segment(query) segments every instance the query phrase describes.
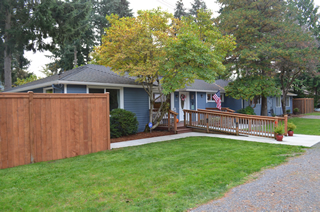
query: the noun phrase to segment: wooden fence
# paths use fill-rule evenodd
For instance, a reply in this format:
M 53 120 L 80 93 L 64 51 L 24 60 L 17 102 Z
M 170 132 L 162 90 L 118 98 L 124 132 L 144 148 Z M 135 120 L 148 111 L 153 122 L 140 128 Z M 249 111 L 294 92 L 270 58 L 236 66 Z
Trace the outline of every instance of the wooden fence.
M 109 97 L 109 93 L 103 94 L 43 94 L 30 92 L 28 93 L 0 93 L 0 169 L 12 167 L 36 162 L 54 160 L 72 157 L 110 149 Z
M 311 113 L 314 112 L 314 99 L 312 98 L 296 98 L 294 99 L 293 100 L 293 111 L 296 107 L 297 108 L 299 109 L 299 113 L 303 114 L 307 113 Z
M 214 131 L 237 135 L 242 134 L 258 136 L 263 137 L 268 137 L 272 138 L 275 137 L 274 128 L 280 124 L 284 126 L 285 131 L 285 135 L 287 135 L 287 115 L 284 117 L 271 117 L 265 116 L 249 115 L 227 112 L 217 111 L 202 109 L 198 109 L 198 111 L 192 110 L 184 110 L 185 119 L 184 120 L 184 125 L 187 127 L 201 128 L 206 130 L 207 132 Z

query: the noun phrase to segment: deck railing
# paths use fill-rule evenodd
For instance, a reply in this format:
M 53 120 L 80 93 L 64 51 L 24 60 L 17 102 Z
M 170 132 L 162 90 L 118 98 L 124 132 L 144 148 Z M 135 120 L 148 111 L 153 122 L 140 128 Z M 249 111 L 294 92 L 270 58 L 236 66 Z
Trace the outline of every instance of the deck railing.
M 187 127 L 192 127 L 205 129 L 207 132 L 212 131 L 217 131 L 225 133 L 238 135 L 241 134 L 258 136 L 263 137 L 275 137 L 274 129 L 277 125 L 282 123 L 285 128 L 285 135 L 287 135 L 287 116 L 283 117 L 275 117 L 261 116 L 240 114 L 227 112 L 217 111 L 202 109 L 198 109 L 198 111 L 192 110 L 184 110 L 184 117 L 185 115 L 184 124 Z
M 206 110 L 214 110 L 218 111 L 229 112 L 234 113 L 235 111 L 227 107 L 221 107 L 221 111 L 219 108 L 206 108 Z
M 162 118 L 159 125 L 157 126 L 162 127 L 168 128 L 168 132 L 169 131 L 173 130 L 174 133 L 177 133 L 177 115 L 179 114 L 171 110 L 169 110 Z M 153 113 L 154 118 L 156 116 L 157 110 L 154 110 Z

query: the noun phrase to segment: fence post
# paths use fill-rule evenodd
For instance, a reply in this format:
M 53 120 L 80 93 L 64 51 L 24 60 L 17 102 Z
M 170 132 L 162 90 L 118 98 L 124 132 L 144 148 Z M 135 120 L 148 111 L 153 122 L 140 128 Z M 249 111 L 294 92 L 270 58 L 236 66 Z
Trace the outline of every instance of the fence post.
M 236 117 L 236 135 L 239 136 L 239 117 Z
M 170 124 L 171 114 L 169 110 L 168 111 L 168 131 L 170 131 L 171 125 Z
M 174 132 L 176 135 L 177 131 L 177 123 L 176 118 L 177 120 L 176 114 L 174 114 Z
M 109 96 L 109 92 L 106 93 L 107 104 L 106 108 L 107 112 L 106 110 L 107 122 L 106 126 L 107 128 L 107 150 L 110 150 L 111 149 L 110 138 L 111 134 L 110 136 L 110 107 Z
M 206 114 L 206 123 L 207 133 L 209 133 L 209 123 L 207 122 L 209 122 L 208 118 L 208 114 Z
M 275 129 L 278 125 L 278 121 L 279 121 L 278 117 L 275 117 Z M 274 131 L 274 137 L 276 140 L 276 133 Z
M 287 137 L 287 125 L 288 115 L 284 115 L 285 120 L 284 121 L 284 128 L 285 134 Z
M 29 134 L 30 150 L 30 162 L 33 163 L 34 163 L 34 134 L 33 117 L 33 97 L 34 93 L 31 91 L 28 92 L 29 96 Z

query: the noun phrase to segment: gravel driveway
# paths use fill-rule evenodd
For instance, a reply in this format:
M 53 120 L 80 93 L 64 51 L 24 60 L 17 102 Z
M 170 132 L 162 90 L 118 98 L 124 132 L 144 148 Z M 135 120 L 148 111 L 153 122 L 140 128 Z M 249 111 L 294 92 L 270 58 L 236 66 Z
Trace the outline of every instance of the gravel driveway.
M 313 119 L 320 119 L 320 115 L 310 115 L 306 116 L 302 116 L 299 118 Z
M 320 211 L 320 143 L 319 143 L 309 149 L 307 149 L 304 155 L 290 159 L 288 163 L 263 171 L 261 175 L 258 179 L 246 184 L 234 188 L 222 198 L 192 210 L 197 212 L 208 211 L 291 211 Z

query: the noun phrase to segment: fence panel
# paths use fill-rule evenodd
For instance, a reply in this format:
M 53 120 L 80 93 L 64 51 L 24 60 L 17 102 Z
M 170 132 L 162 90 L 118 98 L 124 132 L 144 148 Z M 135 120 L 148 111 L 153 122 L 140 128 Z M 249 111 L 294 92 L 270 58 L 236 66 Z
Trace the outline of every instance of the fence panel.
M 36 94 L 30 93 L 4 93 L 0 94 L 0 169 L 12 167 L 36 162 L 54 160 L 82 155 L 105 150 L 110 149 L 109 93 L 105 94 Z
M 301 114 L 310 113 L 314 112 L 314 99 L 312 98 L 295 98 L 297 99 L 293 99 L 293 109 L 298 108 Z

